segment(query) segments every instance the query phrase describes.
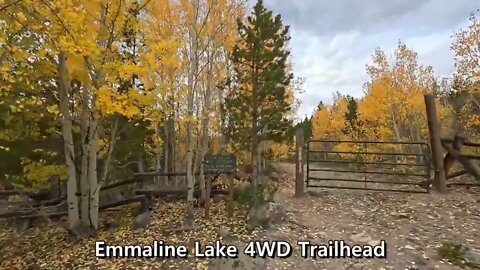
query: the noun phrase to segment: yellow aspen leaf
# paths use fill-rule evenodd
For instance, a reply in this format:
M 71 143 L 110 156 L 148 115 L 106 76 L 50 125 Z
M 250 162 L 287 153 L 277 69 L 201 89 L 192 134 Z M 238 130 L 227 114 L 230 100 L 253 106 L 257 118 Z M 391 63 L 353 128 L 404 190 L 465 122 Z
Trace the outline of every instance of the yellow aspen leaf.
M 16 15 L 17 19 L 21 22 L 25 22 L 26 20 L 26 18 L 23 12 L 19 11 L 20 12 L 16 12 Z

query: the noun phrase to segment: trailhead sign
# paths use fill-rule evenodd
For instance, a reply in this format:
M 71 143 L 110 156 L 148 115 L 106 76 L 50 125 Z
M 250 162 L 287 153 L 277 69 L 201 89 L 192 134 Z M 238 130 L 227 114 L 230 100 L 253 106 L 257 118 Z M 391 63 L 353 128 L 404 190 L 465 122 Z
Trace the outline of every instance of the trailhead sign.
M 236 171 L 236 156 L 234 155 L 207 155 L 205 158 L 204 168 L 205 172 L 226 173 L 232 173 Z

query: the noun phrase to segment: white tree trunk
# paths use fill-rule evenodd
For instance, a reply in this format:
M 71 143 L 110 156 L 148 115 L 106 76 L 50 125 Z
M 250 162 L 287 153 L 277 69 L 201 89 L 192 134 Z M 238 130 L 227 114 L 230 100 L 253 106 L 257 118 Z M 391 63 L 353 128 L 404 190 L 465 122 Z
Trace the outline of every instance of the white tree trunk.
M 99 215 L 99 196 L 101 185 L 98 181 L 97 168 L 97 129 L 98 123 L 94 118 L 90 122 L 88 137 L 89 137 L 88 144 L 88 175 L 89 197 L 89 224 L 93 229 L 97 230 L 99 221 L 98 217 Z
M 89 98 L 89 94 L 85 85 L 82 90 L 82 109 L 80 119 L 80 123 L 81 152 L 81 161 L 80 184 L 80 190 L 81 194 L 80 201 L 80 211 L 81 221 L 83 225 L 87 226 L 90 224 L 89 211 L 89 197 L 90 191 L 88 175 L 89 169 L 89 128 L 90 124 L 89 113 L 90 109 L 88 107 Z
M 212 52 L 209 52 L 207 62 L 208 60 L 207 80 L 204 95 L 204 102 L 202 128 L 202 133 L 201 131 L 202 137 L 201 151 L 200 156 L 201 154 L 200 174 L 199 177 L 201 193 L 201 197 L 200 199 L 203 204 L 206 198 L 206 185 L 204 168 L 205 156 L 208 150 L 209 136 L 208 130 L 209 122 L 209 116 L 211 99 L 212 83 L 213 69 L 213 65 Z
M 60 105 L 62 132 L 64 143 L 64 149 L 65 161 L 68 179 L 67 182 L 67 193 L 68 213 L 69 229 L 71 230 L 77 227 L 80 223 L 77 192 L 77 183 L 75 163 L 75 154 L 72 131 L 72 115 L 70 110 L 69 101 L 70 86 L 68 78 L 68 73 L 65 61 L 65 56 L 63 52 L 58 55 L 59 61 L 59 87 Z
M 176 101 L 174 99 L 173 103 L 174 111 L 173 110 L 172 123 L 173 127 L 172 128 L 172 133 L 171 137 L 172 145 L 172 158 L 171 156 L 172 162 L 172 170 L 173 172 L 177 172 L 178 165 L 178 157 L 177 152 L 178 154 L 178 148 L 177 137 L 179 133 L 175 132 L 180 128 L 175 126 L 176 120 L 179 113 L 179 109 Z M 178 176 L 174 176 L 175 187 L 179 187 L 179 180 Z
M 193 223 L 194 219 L 193 205 L 194 201 L 194 188 L 193 165 L 193 159 L 194 157 L 193 152 L 194 144 L 192 131 L 192 122 L 194 114 L 194 101 L 196 84 L 196 80 L 198 69 L 198 58 L 197 54 L 198 44 L 198 39 L 196 25 L 198 20 L 199 0 L 193 0 L 193 9 L 195 13 L 194 16 L 193 21 L 189 27 L 189 33 L 191 41 L 190 44 L 189 58 L 190 62 L 190 68 L 188 74 L 188 101 L 187 114 L 188 120 L 186 126 L 187 140 L 186 173 L 186 177 L 188 190 L 187 197 L 187 220 Z
M 113 151 L 116 144 L 116 139 L 119 121 L 119 117 L 116 117 L 114 123 L 112 130 L 111 138 L 109 144 L 107 155 L 105 162 L 103 167 L 102 176 L 100 180 L 100 185 L 104 184 L 107 180 L 110 165 L 112 156 L 113 156 Z

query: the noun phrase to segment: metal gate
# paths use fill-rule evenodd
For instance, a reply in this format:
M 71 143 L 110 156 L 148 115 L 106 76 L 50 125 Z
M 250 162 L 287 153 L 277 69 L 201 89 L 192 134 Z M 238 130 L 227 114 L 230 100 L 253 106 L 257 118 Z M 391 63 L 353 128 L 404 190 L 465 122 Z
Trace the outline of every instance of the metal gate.
M 353 141 L 331 140 L 312 140 L 307 142 L 306 160 L 307 166 L 306 186 L 310 187 L 381 191 L 405 192 L 414 193 L 429 193 L 430 185 L 430 162 L 430 146 L 423 142 L 398 142 L 376 141 Z

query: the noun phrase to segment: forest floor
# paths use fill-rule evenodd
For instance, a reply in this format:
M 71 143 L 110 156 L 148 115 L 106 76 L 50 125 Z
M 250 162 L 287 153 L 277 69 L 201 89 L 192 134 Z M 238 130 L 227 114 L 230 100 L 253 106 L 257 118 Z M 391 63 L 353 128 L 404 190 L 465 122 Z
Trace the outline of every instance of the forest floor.
M 141 245 L 150 244 L 155 240 L 163 240 L 166 244 L 186 245 L 192 248 L 192 242 L 197 240 L 207 244 L 226 236 L 245 243 L 251 240 L 286 240 L 294 247 L 298 241 L 307 240 L 315 244 L 327 244 L 329 240 L 344 240 L 348 244 L 354 243 L 373 244 L 384 239 L 387 244 L 387 259 L 309 259 L 300 257 L 296 248 L 292 257 L 285 259 L 266 259 L 268 269 L 426 269 L 461 269 L 459 260 L 453 263 L 441 258 L 437 253 L 438 247 L 447 242 L 462 244 L 470 248 L 469 257 L 480 257 L 480 190 L 452 190 L 448 195 L 428 194 L 382 193 L 342 190 L 318 190 L 302 198 L 293 198 L 294 164 L 278 164 L 277 169 L 280 175 L 280 189 L 274 198 L 283 208 L 287 217 L 286 221 L 266 229 L 250 229 L 247 223 L 246 211 L 237 205 L 233 217 L 228 216 L 223 201 L 212 203 L 211 220 L 203 219 L 203 208 L 196 209 L 195 229 L 183 232 L 169 233 L 166 228 L 179 225 L 185 216 L 185 203 L 180 201 L 158 201 L 154 206 L 151 223 L 145 231 L 132 231 L 131 224 L 137 205 L 102 213 L 103 222 L 115 220 L 119 223 L 116 227 L 102 230 L 94 237 L 75 242 L 68 239 L 65 220 L 53 221 L 37 221 L 34 227 L 18 234 L 10 228 L 0 229 L 0 269 L 206 269 L 207 261 L 190 256 L 186 259 L 99 259 L 94 256 L 95 241 L 104 240 L 109 244 L 126 245 Z M 470 267 L 474 269 L 475 265 L 471 262 Z
M 307 259 L 299 257 L 299 251 L 294 252 L 295 257 L 287 259 L 276 259 L 269 263 L 269 269 L 422 269 L 460 269 L 464 268 L 480 269 L 480 265 L 473 262 L 461 265 L 466 256 L 453 251 L 447 252 L 450 260 L 440 257 L 437 249 L 444 244 L 450 248 L 457 244 L 461 244 L 469 249 L 467 258 L 480 261 L 480 188 L 451 190 L 447 195 L 435 194 L 418 194 L 359 191 L 335 189 L 326 190 L 316 189 L 310 190 L 304 198 L 293 198 L 294 190 L 293 181 L 288 181 L 278 193 L 277 201 L 283 206 L 288 215 L 300 225 L 296 228 L 285 226 L 269 230 L 265 238 L 271 240 L 288 240 L 292 245 L 299 241 L 308 240 L 315 244 L 327 245 L 329 240 L 343 240 L 347 243 L 375 244 L 384 239 L 387 244 L 387 259 Z M 291 164 L 278 164 L 277 169 L 292 179 L 295 174 L 295 167 Z M 332 177 L 318 172 L 317 177 Z M 464 258 L 452 258 L 458 255 Z

